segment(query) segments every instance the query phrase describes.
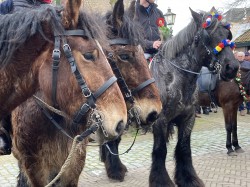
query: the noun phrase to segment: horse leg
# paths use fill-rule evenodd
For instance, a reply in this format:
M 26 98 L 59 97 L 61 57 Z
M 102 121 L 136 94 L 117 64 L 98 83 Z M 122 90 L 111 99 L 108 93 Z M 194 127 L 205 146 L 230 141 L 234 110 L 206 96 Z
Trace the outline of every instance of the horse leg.
M 193 187 L 203 187 L 205 186 L 201 179 L 198 177 L 196 173 L 192 163 L 191 146 L 191 134 L 194 124 L 195 116 L 193 115 L 185 119 L 181 119 L 181 121 L 177 123 L 178 131 L 178 140 L 175 151 L 176 168 L 175 173 L 175 182 L 178 186 Z
M 18 164 L 19 168 L 19 173 L 17 179 L 18 179 L 17 183 L 17 187 L 29 187 L 27 177 L 26 177 L 21 169 L 20 164 Z
M 49 170 L 44 167 L 43 168 L 42 162 L 41 162 L 36 158 L 29 156 L 28 156 L 21 161 L 19 159 L 20 171 L 20 175 L 19 184 L 25 184 L 27 181 L 28 186 L 33 187 L 43 187 L 48 183 L 49 171 Z M 23 187 L 22 185 L 19 187 Z
M 233 111 L 232 124 L 232 145 L 234 146 L 236 154 L 237 153 L 243 153 L 244 151 L 239 145 L 238 141 L 237 132 L 237 107 L 235 111 Z
M 225 122 L 225 127 L 227 135 L 226 143 L 227 153 L 230 156 L 235 156 L 237 155 L 234 151 L 232 147 L 232 134 L 233 126 L 237 126 L 237 122 L 236 124 L 234 124 L 236 119 L 232 121 L 233 116 L 232 115 L 230 111 L 232 109 L 228 106 L 224 106 L 226 107 L 223 107 L 223 110 Z M 237 111 L 236 114 L 237 116 Z
M 119 157 L 119 155 L 114 155 L 107 149 L 106 145 L 102 145 L 100 148 L 100 153 L 101 161 L 105 163 L 105 166 L 108 177 L 115 180 L 122 181 L 124 180 L 125 174 L 127 172 L 127 168 L 126 167 L 121 161 Z M 110 149 L 113 153 L 118 153 L 118 147 L 121 140 L 121 137 L 120 137 L 113 141 L 110 141 L 107 143 Z
M 165 163 L 167 154 L 167 149 L 166 144 L 167 140 L 166 135 L 166 128 L 164 128 L 164 124 L 163 120 L 159 119 L 158 119 L 155 125 L 153 125 L 153 134 L 154 140 L 152 156 L 152 162 L 150 174 L 149 179 L 149 186 L 152 187 L 163 187 L 167 186 L 170 187 L 174 187 L 174 183 L 171 180 L 166 169 Z

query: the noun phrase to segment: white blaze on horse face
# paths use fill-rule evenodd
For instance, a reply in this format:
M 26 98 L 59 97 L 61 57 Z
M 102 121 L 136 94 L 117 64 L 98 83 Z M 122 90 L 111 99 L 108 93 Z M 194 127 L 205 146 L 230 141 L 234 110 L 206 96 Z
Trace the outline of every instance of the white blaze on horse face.
M 103 49 L 98 41 L 99 40 L 95 40 L 96 43 L 98 47 L 104 56 L 105 56 L 105 54 L 103 50 Z M 109 63 L 107 59 L 106 57 L 106 62 Z

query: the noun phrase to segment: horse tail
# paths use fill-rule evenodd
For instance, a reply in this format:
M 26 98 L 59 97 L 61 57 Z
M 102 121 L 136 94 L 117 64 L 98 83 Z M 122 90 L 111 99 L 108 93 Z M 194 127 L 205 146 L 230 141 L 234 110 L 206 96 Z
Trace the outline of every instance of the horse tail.
M 10 13 L 13 9 L 14 5 L 13 7 L 13 0 L 8 0 L 4 1 L 4 2 L 0 4 L 0 14 L 2 14 L 2 15 Z

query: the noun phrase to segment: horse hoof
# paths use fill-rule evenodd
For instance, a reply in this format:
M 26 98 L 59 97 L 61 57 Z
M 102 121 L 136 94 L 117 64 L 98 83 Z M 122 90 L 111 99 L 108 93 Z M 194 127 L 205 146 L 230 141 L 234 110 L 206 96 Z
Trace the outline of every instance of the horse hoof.
M 234 152 L 239 153 L 244 153 L 245 151 L 241 148 L 239 148 L 234 150 L 236 151 Z
M 114 180 L 122 182 L 123 180 L 124 182 L 125 175 L 128 170 L 127 169 L 125 165 L 121 163 L 120 167 L 119 167 L 115 169 L 110 168 L 107 170 L 107 174 L 109 178 Z
M 237 156 L 237 152 L 236 154 L 234 151 L 226 153 L 229 155 L 227 156 Z

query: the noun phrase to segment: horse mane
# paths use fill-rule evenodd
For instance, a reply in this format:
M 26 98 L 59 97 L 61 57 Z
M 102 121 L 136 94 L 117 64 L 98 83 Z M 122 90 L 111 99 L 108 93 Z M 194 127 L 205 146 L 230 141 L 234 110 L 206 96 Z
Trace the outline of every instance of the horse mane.
M 44 34 L 42 27 L 42 22 L 43 24 L 46 20 L 51 27 L 52 31 L 56 34 L 61 34 L 65 31 L 61 23 L 61 19 L 58 14 L 56 10 L 53 6 L 49 5 L 43 5 L 38 8 L 30 9 L 25 9 L 25 11 L 20 11 L 10 14 L 0 15 L 0 68 L 4 67 L 9 63 L 11 58 L 16 50 L 22 45 L 30 38 L 36 34 L 40 33 L 44 39 L 48 40 Z
M 175 36 L 171 39 L 167 40 L 163 45 L 162 50 L 164 57 L 171 60 L 171 59 L 176 58 L 179 53 L 186 47 L 189 45 L 191 45 L 197 32 L 199 28 L 193 18 L 190 23 L 184 28 Z M 207 28 L 207 30 L 211 30 L 212 28 L 212 32 L 217 28 L 218 24 L 218 20 L 216 19 L 212 19 L 211 25 Z M 206 19 L 209 14 L 203 11 L 200 11 L 200 15 L 202 16 L 203 20 Z
M 123 19 L 122 22 L 123 20 L 121 27 L 117 28 L 115 28 L 113 27 L 112 18 L 112 11 L 110 11 L 105 14 L 106 22 L 108 25 L 108 30 L 110 30 L 113 32 L 109 32 L 109 38 L 112 39 L 119 37 L 128 39 L 131 44 L 133 45 L 137 45 L 139 44 L 144 47 L 145 46 L 145 42 L 144 37 L 141 31 L 143 29 L 141 25 L 136 21 L 132 19 L 131 20 L 131 15 L 129 15 L 130 11 L 125 11 L 125 13 L 122 19 Z
M 191 44 L 192 43 L 197 30 L 197 24 L 196 24 L 193 19 L 188 25 L 188 26 L 183 29 L 175 36 L 171 39 L 166 41 L 163 45 L 162 49 L 164 56 L 168 59 L 172 59 L 176 57 L 186 46 Z
M 80 13 L 79 17 L 78 28 L 84 30 L 86 35 L 88 38 L 92 38 L 98 41 L 103 48 L 105 48 L 109 47 L 106 35 L 106 31 L 107 32 L 105 28 L 106 28 L 105 22 L 101 19 L 101 15 L 97 14 L 94 14 L 90 12 L 86 12 L 86 10 L 81 10 Z

